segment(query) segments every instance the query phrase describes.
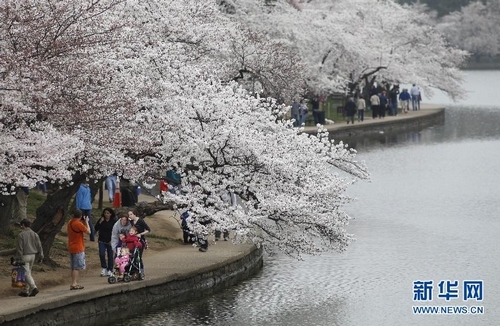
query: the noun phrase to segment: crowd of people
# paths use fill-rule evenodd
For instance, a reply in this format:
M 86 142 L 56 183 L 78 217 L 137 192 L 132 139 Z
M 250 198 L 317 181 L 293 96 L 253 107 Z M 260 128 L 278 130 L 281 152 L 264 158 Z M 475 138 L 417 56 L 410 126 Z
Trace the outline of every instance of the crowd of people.
M 400 108 L 402 113 L 407 114 L 410 110 L 410 102 L 412 110 L 420 110 L 420 103 L 422 100 L 421 91 L 419 87 L 413 84 L 410 90 L 404 88 L 400 90 L 399 85 L 394 85 L 388 90 L 373 86 L 370 90 L 366 100 L 359 90 L 356 95 L 348 97 L 343 108 L 343 113 L 346 118 L 347 124 L 352 123 L 353 125 L 357 115 L 357 122 L 363 122 L 365 118 L 365 110 L 372 110 L 372 118 L 385 118 L 386 114 L 392 116 L 397 116 Z M 295 99 L 291 106 L 290 117 L 294 122 L 294 127 L 299 127 L 304 125 L 307 118 L 308 108 L 304 99 L 299 100 Z M 319 111 L 319 103 L 316 96 L 311 102 L 313 109 L 313 113 Z M 319 123 L 315 117 L 315 124 Z
M 413 83 L 409 93 L 408 89 L 404 88 L 400 91 L 399 86 L 395 84 L 388 92 L 385 90 L 379 90 L 374 87 L 370 90 L 370 105 L 372 112 L 372 118 L 385 118 L 386 112 L 392 116 L 398 116 L 398 110 L 399 106 L 404 114 L 409 113 L 411 100 L 413 111 L 420 110 L 420 103 L 422 100 L 420 88 Z
M 98 251 L 101 268 L 100 276 L 112 277 L 115 270 L 119 271 L 119 278 L 123 278 L 124 270 L 131 261 L 134 252 L 138 256 L 134 258 L 141 261 L 140 269 L 135 272 L 141 275 L 140 279 L 144 279 L 144 264 L 142 258 L 143 252 L 148 246 L 145 235 L 152 231 L 144 219 L 140 218 L 135 210 L 130 210 L 126 213 L 122 213 L 118 219 L 113 209 L 105 208 L 95 226 L 95 232 L 98 236 Z M 89 213 L 85 214 L 77 208 L 67 224 L 67 244 L 71 274 L 71 281 L 70 290 L 79 290 L 84 288 L 79 282 L 79 271 L 86 269 L 85 242 L 85 234 L 91 235 L 92 229 L 90 220 L 92 219 Z M 29 297 L 36 296 L 39 292 L 31 273 L 34 263 L 41 262 L 44 257 L 43 249 L 38 234 L 30 228 L 31 222 L 27 219 L 22 219 L 19 224 L 22 229 L 17 238 L 16 254 L 14 261 L 23 267 L 25 278 L 25 286 L 18 296 Z

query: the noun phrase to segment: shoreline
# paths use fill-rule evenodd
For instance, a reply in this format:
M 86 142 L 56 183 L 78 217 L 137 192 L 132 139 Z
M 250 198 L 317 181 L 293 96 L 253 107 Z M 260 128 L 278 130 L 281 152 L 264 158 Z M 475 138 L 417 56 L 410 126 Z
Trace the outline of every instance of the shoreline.
M 177 303 L 186 302 L 195 297 L 212 294 L 234 285 L 254 275 L 263 268 L 263 250 L 252 245 L 234 245 L 230 242 L 219 242 L 215 243 L 211 242 L 208 252 L 202 253 L 191 246 L 182 246 L 145 255 L 146 277 L 145 281 L 134 281 L 127 283 L 108 284 L 107 279 L 97 276 L 85 276 L 85 289 L 71 292 L 65 284 L 42 290 L 36 297 L 26 298 L 14 296 L 0 299 L 0 324 L 5 325 L 29 324 L 33 326 L 40 325 L 65 325 L 72 322 L 101 324 L 114 322 L 116 314 L 120 312 L 120 318 L 124 318 L 140 313 L 161 309 Z M 444 122 L 445 107 L 423 103 L 420 110 L 397 116 L 388 116 L 383 119 L 374 119 L 367 117 L 364 122 L 349 124 L 343 122 L 324 126 L 335 139 L 344 137 L 361 136 L 418 127 L 423 128 Z M 316 133 L 318 127 L 308 126 L 303 128 L 303 132 L 311 134 Z M 131 296 L 140 301 L 142 305 L 128 305 Z M 145 312 L 143 304 L 149 308 Z M 124 305 L 131 309 L 123 310 Z
M 145 255 L 146 279 L 142 281 L 121 282 L 109 285 L 106 277 L 94 276 L 85 276 L 85 289 L 71 292 L 66 284 L 42 290 L 36 297 L 25 298 L 14 296 L 0 299 L 0 325 L 65 325 L 75 322 L 79 324 L 102 324 L 114 322 L 118 314 L 122 318 L 160 309 L 206 295 L 215 293 L 227 287 L 232 286 L 254 275 L 263 268 L 263 250 L 251 245 L 234 245 L 230 242 L 217 242 L 205 253 L 200 252 L 190 245 L 155 253 L 151 255 Z M 129 304 L 131 296 L 139 304 Z
M 399 131 L 417 127 L 424 128 L 433 125 L 444 123 L 444 114 L 446 109 L 443 105 L 425 104 L 421 104 L 421 109 L 417 111 L 410 111 L 406 114 L 399 114 L 396 116 L 387 116 L 384 118 L 373 118 L 369 116 L 371 111 L 365 112 L 365 118 L 363 122 L 359 122 L 356 120 L 354 124 L 348 124 L 344 121 L 322 126 L 330 133 L 330 137 L 336 139 L 344 137 L 360 136 L 395 131 Z M 309 134 L 316 134 L 317 130 L 317 126 L 305 126 L 302 131 Z

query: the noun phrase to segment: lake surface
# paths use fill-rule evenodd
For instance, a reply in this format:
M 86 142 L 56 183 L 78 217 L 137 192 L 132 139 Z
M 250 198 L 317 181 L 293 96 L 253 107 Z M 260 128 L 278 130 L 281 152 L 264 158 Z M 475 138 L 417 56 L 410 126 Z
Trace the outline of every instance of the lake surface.
M 479 103 L 465 102 L 457 106 L 447 106 L 444 125 L 396 134 L 385 134 L 350 142 L 358 151 L 358 158 L 366 161 L 372 175 L 370 182 L 358 182 L 347 192 L 359 199 L 345 208 L 353 218 L 348 228 L 357 239 L 343 254 L 331 253 L 299 261 L 283 256 L 266 257 L 264 268 L 257 276 L 220 294 L 205 298 L 193 298 L 192 302 L 124 321 L 120 325 L 310 325 L 432 325 L 497 325 L 500 320 L 500 262 L 498 250 L 500 246 L 500 207 L 499 203 L 500 168 L 500 107 L 488 97 L 490 102 Z M 498 92 L 500 72 L 467 72 L 467 84 L 472 93 L 483 97 L 476 89 L 490 88 L 488 94 Z M 414 315 L 412 306 L 480 306 L 484 308 L 484 314 Z M 462 284 L 468 280 L 483 280 L 483 300 L 462 300 Z M 447 300 L 438 297 L 438 282 L 447 280 L 458 281 L 459 298 Z M 432 300 L 426 302 L 414 301 L 416 280 L 434 282 Z M 477 101 L 473 96 L 466 101 Z

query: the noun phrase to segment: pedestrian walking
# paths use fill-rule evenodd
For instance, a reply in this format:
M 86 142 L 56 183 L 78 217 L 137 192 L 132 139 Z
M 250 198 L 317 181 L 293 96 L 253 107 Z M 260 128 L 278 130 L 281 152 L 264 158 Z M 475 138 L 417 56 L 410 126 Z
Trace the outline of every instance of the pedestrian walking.
M 291 118 L 294 119 L 294 124 L 293 122 L 294 127 L 298 127 L 300 125 L 299 110 L 300 104 L 295 98 L 294 101 L 291 106 Z
M 16 189 L 16 194 L 13 198 L 12 205 L 12 217 L 11 221 L 16 224 L 20 224 L 20 221 L 27 219 L 27 201 L 29 193 L 29 187 L 20 187 Z
M 114 175 L 107 176 L 105 180 L 105 184 L 108 192 L 108 195 L 109 203 L 113 203 L 116 189 L 117 176 L 116 174 L 112 174 Z
M 363 97 L 364 96 L 360 96 L 357 101 L 356 105 L 358 114 L 358 122 L 363 121 L 364 121 L 364 114 L 366 107 L 366 103 Z
M 86 180 L 86 182 L 82 183 L 79 188 L 76 194 L 75 200 L 76 208 L 77 210 L 81 210 L 83 215 L 89 217 L 90 235 L 90 241 L 95 241 L 95 231 L 94 226 L 91 215 L 92 203 L 91 191 L 89 185 Z
M 71 283 L 70 290 L 79 290 L 85 288 L 78 284 L 79 271 L 86 269 L 85 254 L 84 232 L 90 234 L 89 216 L 83 216 L 81 210 L 76 210 L 73 215 L 72 219 L 68 223 L 67 229 L 68 239 L 68 251 L 70 255 Z
M 374 120 L 378 116 L 380 108 L 380 99 L 378 95 L 377 94 L 373 94 L 370 98 L 370 103 L 372 111 L 372 117 Z
M 16 259 L 24 261 L 23 267 L 25 271 L 26 283 L 24 290 L 18 294 L 19 296 L 26 297 L 33 297 L 37 295 L 39 291 L 32 276 L 32 269 L 35 261 L 42 261 L 44 257 L 41 241 L 37 233 L 30 228 L 31 222 L 27 219 L 23 219 L 20 223 L 22 230 L 18 235 L 16 249 Z
M 308 109 L 307 104 L 306 106 L 305 101 L 303 98 L 300 102 L 299 109 L 299 127 L 305 125 L 306 119 L 307 119 Z
M 409 105 L 411 97 L 411 95 L 409 94 L 407 89 L 403 89 L 399 96 L 399 99 L 402 106 L 402 108 L 405 114 L 408 113 L 409 109 Z
M 389 101 L 390 111 L 390 115 L 395 116 L 397 116 L 398 112 L 398 96 L 400 92 L 399 91 L 399 87 L 398 85 L 394 85 L 392 89 L 390 90 L 389 95 Z
M 346 109 L 347 125 L 351 121 L 352 124 L 354 124 L 354 117 L 356 113 L 356 105 L 352 97 L 350 97 L 347 102 L 345 107 Z
M 414 83 L 410 90 L 410 92 L 412 103 L 412 109 L 414 110 L 418 110 L 419 108 L 419 102 L 420 90 L 416 85 Z
M 388 99 L 386 95 L 386 91 L 381 91 L 383 92 L 379 94 L 380 103 L 379 110 L 379 118 L 385 118 L 385 113 L 388 107 Z

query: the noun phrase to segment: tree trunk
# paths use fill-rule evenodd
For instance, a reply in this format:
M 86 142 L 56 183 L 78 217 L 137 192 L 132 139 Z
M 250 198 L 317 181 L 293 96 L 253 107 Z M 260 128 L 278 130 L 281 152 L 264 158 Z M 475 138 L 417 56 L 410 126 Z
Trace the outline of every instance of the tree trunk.
M 99 209 L 103 209 L 103 201 L 104 193 L 102 185 L 102 180 L 100 183 L 100 186 L 98 190 L 98 207 Z
M 71 199 L 78 189 L 81 183 L 85 180 L 84 176 L 78 174 L 73 177 L 73 182 L 71 186 L 61 188 L 48 195 L 44 203 L 36 210 L 36 218 L 32 224 L 32 229 L 39 234 L 45 257 L 50 258 L 50 250 L 53 244 L 55 237 L 66 222 L 68 207 Z
M 10 222 L 12 218 L 12 208 L 13 196 L 11 195 L 0 195 L 0 234 L 7 235 L 9 234 L 9 228 Z

